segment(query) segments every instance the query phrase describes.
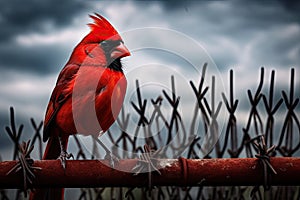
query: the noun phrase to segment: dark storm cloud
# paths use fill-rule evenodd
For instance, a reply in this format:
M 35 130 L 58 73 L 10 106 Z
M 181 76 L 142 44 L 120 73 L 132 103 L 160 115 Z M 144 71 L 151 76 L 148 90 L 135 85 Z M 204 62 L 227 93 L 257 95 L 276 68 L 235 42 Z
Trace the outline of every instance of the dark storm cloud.
M 58 0 L 47 1 L 31 0 L 25 1 L 12 0 L 10 1 L 0 1 L 0 24 L 1 28 L 0 35 L 0 42 L 8 40 L 12 38 L 17 34 L 26 32 L 31 31 L 44 31 L 44 22 L 49 22 L 54 24 L 54 26 L 63 27 L 70 23 L 73 17 L 77 15 L 84 9 L 86 4 L 82 1 L 72 0 L 66 0 L 62 1 Z
M 300 22 L 300 13 L 298 8 L 300 3 L 289 1 L 278 0 L 278 1 L 206 1 L 202 2 L 196 1 L 159 1 L 166 14 L 166 19 L 176 30 L 183 31 L 197 38 L 198 42 L 205 44 L 204 46 L 212 57 L 217 65 L 222 69 L 228 68 L 238 64 L 246 64 L 250 66 L 257 65 L 257 68 L 263 65 L 286 67 L 300 63 L 300 57 L 293 56 L 300 53 L 298 48 L 300 39 L 300 34 L 288 37 L 289 31 L 287 29 L 294 25 L 294 32 L 299 33 L 298 27 Z M 242 62 L 245 56 L 252 57 L 253 61 L 245 63 Z
M 63 46 L 57 46 L 57 44 L 43 44 L 31 46 L 22 45 L 16 41 L 17 36 L 35 33 L 40 33 L 45 34 L 50 31 L 54 31 L 58 29 L 64 28 L 71 24 L 74 17 L 79 15 L 86 7 L 83 1 L 70 0 L 62 1 L 57 0 L 51 1 L 45 1 L 31 0 L 24 2 L 15 0 L 11 1 L 0 1 L 0 26 L 2 27 L 0 33 L 0 69 L 6 69 L 30 72 L 41 74 L 45 74 L 58 71 L 63 65 L 65 63 L 68 56 L 67 52 L 71 51 L 71 49 L 66 50 Z M 51 26 L 51 30 L 46 26 L 50 24 Z
M 192 9 L 194 5 L 202 5 L 205 7 L 207 4 L 216 2 L 220 3 L 229 4 L 233 4 L 231 5 L 237 8 L 233 10 L 230 11 L 234 13 L 236 12 L 243 11 L 239 14 L 242 16 L 250 12 L 250 13 L 254 14 L 252 16 L 260 12 L 261 8 L 266 10 L 267 12 L 260 14 L 268 14 L 268 8 L 273 7 L 273 6 L 280 7 L 285 10 L 285 11 L 290 13 L 290 15 L 295 17 L 294 20 L 299 23 L 300 15 L 299 11 L 300 7 L 300 1 L 294 0 L 288 0 L 266 1 L 258 1 L 260 0 L 252 1 L 227 1 L 223 0 L 217 1 L 207 1 L 187 0 L 163 0 L 165 1 L 160 1 L 160 2 L 165 10 L 166 11 L 170 11 L 183 9 L 188 12 L 190 8 L 191 9 Z M 218 16 L 219 13 L 210 12 L 205 12 L 205 15 L 210 15 Z M 273 19 L 279 19 L 283 17 L 280 15 L 273 15 Z
M 64 63 L 66 63 L 68 55 L 68 51 L 64 48 L 53 45 L 43 45 L 31 47 L 17 45 L 15 44 L 3 43 L 0 46 L 0 69 L 7 70 L 16 70 L 20 72 L 25 72 L 36 73 L 40 75 L 46 75 L 52 72 L 56 72 L 63 67 Z
M 279 0 L 279 1 L 287 10 L 297 13 L 299 15 L 300 15 L 299 13 L 300 5 L 300 1 L 296 0 Z
M 234 5 L 235 9 L 231 9 L 232 15 L 240 18 L 236 22 L 236 27 L 240 30 L 265 30 L 281 24 L 292 23 L 300 23 L 300 13 L 296 12 L 292 12 L 284 7 L 281 3 L 277 2 L 261 1 L 239 1 L 234 3 L 237 5 Z M 234 31 L 238 29 L 233 29 Z
M 190 0 L 163 0 L 165 1 L 161 1 L 162 5 L 164 6 L 166 10 L 181 9 L 183 8 L 187 10 L 185 11 L 188 11 L 188 7 L 194 2 Z M 201 1 L 196 1 L 199 2 Z
M 291 12 L 283 7 L 280 3 L 265 1 L 231 1 L 227 2 L 224 2 L 223 8 L 219 9 L 218 6 L 212 3 L 210 9 L 203 13 L 203 16 L 212 23 L 220 27 L 220 34 L 225 35 L 232 35 L 243 38 L 245 35 L 247 38 L 249 32 L 251 34 L 259 30 L 266 30 L 272 28 L 281 24 L 292 23 L 300 23 L 300 13 Z
M 175 1 L 159 1 L 164 6 L 162 6 L 166 12 L 172 12 L 181 11 L 187 8 L 193 15 L 197 13 L 199 17 L 199 21 L 204 20 L 210 23 L 215 29 L 212 31 L 220 31 L 216 33 L 218 34 L 236 36 L 240 38 L 247 37 L 249 32 L 251 34 L 258 30 L 265 30 L 281 24 L 292 23 L 300 23 L 300 13 L 298 8 L 300 8 L 300 3 L 292 0 L 288 1 L 283 0 L 273 1 L 272 2 L 268 1 L 179 1 Z M 182 11 L 178 16 L 178 19 L 186 17 Z M 194 27 L 196 31 L 200 31 L 198 27 Z M 203 31 L 205 31 L 206 27 L 202 27 Z M 189 20 L 185 19 L 186 24 Z

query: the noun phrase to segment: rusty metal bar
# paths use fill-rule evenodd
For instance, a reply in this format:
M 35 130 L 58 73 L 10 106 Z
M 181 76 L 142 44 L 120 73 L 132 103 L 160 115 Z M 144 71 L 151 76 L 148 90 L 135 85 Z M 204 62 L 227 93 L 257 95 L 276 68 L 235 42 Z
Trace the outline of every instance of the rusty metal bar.
M 160 168 L 161 176 L 154 172 L 152 175 L 152 186 L 195 186 L 200 185 L 207 186 L 255 185 L 261 185 L 263 182 L 263 169 L 258 159 L 254 158 L 218 159 L 163 159 L 158 161 L 156 166 Z M 33 166 L 42 168 L 42 171 L 35 171 L 36 178 L 31 187 L 60 187 L 69 188 L 92 187 L 140 187 L 147 186 L 148 174 L 140 174 L 135 176 L 131 173 L 123 172 L 130 171 L 137 165 L 137 160 L 132 159 L 122 160 L 116 165 L 116 170 L 107 166 L 108 162 L 101 160 L 73 160 L 67 161 L 67 167 L 65 172 L 62 167 L 59 160 L 51 160 L 35 161 Z M 272 175 L 271 180 L 271 185 L 300 185 L 300 158 L 282 157 L 270 158 L 272 165 L 277 172 L 277 175 Z M 17 163 L 15 161 L 0 162 L 0 188 L 22 188 L 23 184 L 21 172 L 6 175 L 9 170 Z

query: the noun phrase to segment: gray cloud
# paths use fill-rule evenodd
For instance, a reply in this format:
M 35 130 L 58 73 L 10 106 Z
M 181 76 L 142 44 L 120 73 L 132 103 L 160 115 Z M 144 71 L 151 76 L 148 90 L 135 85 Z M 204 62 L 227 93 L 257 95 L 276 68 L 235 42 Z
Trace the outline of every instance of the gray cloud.
M 154 20 L 160 26 L 161 23 L 166 22 L 168 28 L 174 29 L 187 34 L 197 40 L 210 54 L 221 70 L 225 70 L 229 67 L 240 65 L 250 66 L 258 68 L 263 65 L 267 65 L 273 67 L 282 67 L 300 64 L 300 57 L 295 55 L 299 54 L 300 39 L 299 41 L 300 29 L 300 14 L 293 11 L 292 6 L 286 6 L 285 3 L 278 1 L 270 3 L 265 1 L 215 1 L 198 3 L 198 1 L 159 1 L 152 4 L 160 4 L 163 10 L 159 12 L 153 12 L 151 15 L 151 7 L 148 2 L 138 2 L 138 10 L 144 10 L 144 13 L 135 13 L 137 17 L 131 19 L 131 24 L 143 26 L 152 25 Z M 294 34 L 288 36 L 290 27 L 293 27 Z M 149 15 L 147 24 L 144 20 L 138 20 Z M 291 2 L 289 4 L 293 5 L 295 3 Z M 184 8 L 188 6 L 188 11 Z M 147 12 L 146 7 L 149 7 Z
M 27 72 L 36 73 L 40 75 L 46 75 L 50 73 L 57 72 L 61 68 L 62 68 L 67 59 L 68 55 L 67 51 L 59 46 L 53 45 L 39 46 L 29 47 L 12 44 L 10 46 L 9 43 L 4 44 L 0 46 L 0 69 L 5 70 L 5 69 L 14 70 L 21 72 Z
M 279 0 L 279 1 L 284 7 L 286 9 L 293 12 L 297 13 L 299 16 L 300 2 L 296 0 Z
M 33 34 L 48 34 L 57 30 L 64 29 L 72 24 L 75 16 L 77 16 L 86 9 L 86 4 L 82 1 L 73 0 L 59 1 L 58 0 L 41 2 L 41 1 L 30 0 L 25 3 L 15 0 L 10 1 L 0 1 L 0 26 L 2 27 L 0 33 L 0 70 L 7 70 L 5 69 L 35 73 L 42 75 L 58 71 L 64 64 L 71 50 L 66 48 L 63 44 L 43 44 L 25 45 L 21 44 L 17 41 L 18 37 Z
M 0 40 L 5 41 L 12 38 L 17 34 L 26 32 L 39 31 L 48 31 L 45 28 L 46 23 L 50 23 L 58 27 L 63 27 L 67 25 L 72 21 L 73 17 L 79 14 L 86 8 L 86 4 L 82 1 L 74 0 L 76 1 L 71 0 L 61 1 L 57 0 L 51 1 L 44 1 L 30 0 L 25 3 L 17 0 L 13 0 L 11 1 L 0 1 L 0 26 L 4 28 L 2 28 L 0 34 Z
M 0 152 L 0 156 L 2 150 L 7 148 L 10 147 L 10 144 L 8 144 L 8 136 L 5 132 L 5 125 L 6 127 L 9 123 L 8 118 L 9 120 L 8 114 L 7 116 L 5 112 L 0 112 L 0 147 L 1 145 Z

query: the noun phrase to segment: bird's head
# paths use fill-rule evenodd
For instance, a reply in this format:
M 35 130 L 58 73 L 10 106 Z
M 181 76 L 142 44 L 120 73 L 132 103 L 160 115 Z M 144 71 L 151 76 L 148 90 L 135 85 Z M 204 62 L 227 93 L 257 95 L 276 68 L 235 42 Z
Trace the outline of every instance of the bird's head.
M 76 47 L 73 52 L 69 61 L 69 63 L 81 65 L 93 65 L 111 68 L 118 71 L 122 71 L 120 59 L 130 55 L 130 53 L 119 34 L 115 29 L 105 18 L 98 14 L 89 16 L 95 21 L 92 23 L 88 24 L 91 29 L 90 33 L 86 36 L 83 39 Z

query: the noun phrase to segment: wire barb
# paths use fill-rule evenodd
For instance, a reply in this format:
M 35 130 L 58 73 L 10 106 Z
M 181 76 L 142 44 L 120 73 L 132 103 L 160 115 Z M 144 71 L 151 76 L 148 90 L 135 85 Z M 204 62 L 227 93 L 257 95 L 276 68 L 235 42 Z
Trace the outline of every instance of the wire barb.
M 161 175 L 161 173 L 157 167 L 156 166 L 157 161 L 158 163 L 157 155 L 158 151 L 153 151 L 155 150 L 151 149 L 149 145 L 145 144 L 144 147 L 144 151 L 142 155 L 140 157 L 137 164 L 132 170 L 133 175 L 136 176 L 143 173 L 148 173 L 148 182 L 149 196 L 151 193 L 152 188 L 153 190 L 152 181 L 152 173 L 153 171 L 157 173 L 159 175 Z M 134 188 L 130 189 L 129 189 L 126 194 L 129 192 L 131 192 Z
M 262 164 L 263 168 L 264 181 L 263 186 L 265 190 L 269 190 L 270 188 L 271 183 L 270 178 L 270 172 L 276 175 L 277 173 L 275 169 L 273 167 L 270 162 L 270 158 L 272 155 L 276 147 L 275 145 L 274 145 L 269 148 L 267 146 L 263 135 L 260 135 L 252 139 L 252 143 L 257 151 L 258 151 L 258 154 L 255 155 L 256 158 L 258 158 L 260 163 Z M 251 195 L 252 197 L 257 190 L 258 192 L 259 186 L 255 186 L 251 192 Z M 259 143 L 256 141 L 260 139 L 260 143 Z
M 30 140 L 26 142 L 23 141 L 19 147 L 18 161 L 14 167 L 10 170 L 8 171 L 6 175 L 8 176 L 9 175 L 12 173 L 16 173 L 20 171 L 22 171 L 23 175 L 23 191 L 25 195 L 26 198 L 27 196 L 27 191 L 30 186 L 35 178 L 34 172 L 32 171 L 37 170 L 41 170 L 41 168 L 39 167 L 34 167 L 33 164 L 34 163 L 33 159 L 30 158 L 30 154 L 34 148 L 34 145 L 30 146 Z

